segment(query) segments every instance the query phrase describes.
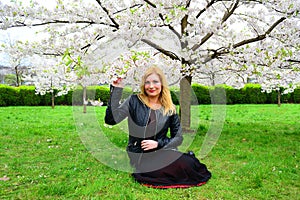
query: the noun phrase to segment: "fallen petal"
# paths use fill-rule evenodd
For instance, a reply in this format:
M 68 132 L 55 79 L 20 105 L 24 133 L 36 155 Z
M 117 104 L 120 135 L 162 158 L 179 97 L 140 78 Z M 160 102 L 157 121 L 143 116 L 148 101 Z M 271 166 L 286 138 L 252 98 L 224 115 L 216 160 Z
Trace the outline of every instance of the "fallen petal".
M 5 176 L 1 178 L 0 177 L 0 181 L 6 181 L 10 180 L 10 178 Z

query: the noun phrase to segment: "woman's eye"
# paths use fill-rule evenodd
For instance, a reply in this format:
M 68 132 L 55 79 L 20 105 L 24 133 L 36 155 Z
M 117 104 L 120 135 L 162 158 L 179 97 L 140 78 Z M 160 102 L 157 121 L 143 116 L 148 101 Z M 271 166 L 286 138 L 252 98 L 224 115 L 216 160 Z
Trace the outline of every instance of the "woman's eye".
M 161 81 L 155 81 L 149 82 L 151 81 L 147 81 L 146 80 L 145 85 L 150 85 L 151 83 L 156 85 L 161 83 L 159 82 Z

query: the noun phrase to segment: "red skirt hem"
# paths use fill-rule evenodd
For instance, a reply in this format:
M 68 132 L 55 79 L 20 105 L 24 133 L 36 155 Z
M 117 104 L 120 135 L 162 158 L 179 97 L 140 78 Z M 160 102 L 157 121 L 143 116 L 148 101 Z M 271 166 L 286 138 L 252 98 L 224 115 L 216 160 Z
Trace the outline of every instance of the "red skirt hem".
M 187 188 L 200 186 L 206 184 L 206 182 L 202 182 L 195 185 L 181 184 L 176 185 L 178 184 L 174 185 L 156 185 L 146 184 L 142 184 L 142 185 L 153 188 L 158 189 L 164 189 L 179 188 Z

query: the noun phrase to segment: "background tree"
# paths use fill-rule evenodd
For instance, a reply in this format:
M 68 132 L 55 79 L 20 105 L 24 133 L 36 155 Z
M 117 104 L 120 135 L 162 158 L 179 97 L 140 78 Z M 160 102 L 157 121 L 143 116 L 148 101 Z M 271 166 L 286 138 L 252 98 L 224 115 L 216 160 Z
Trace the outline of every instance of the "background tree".
M 31 74 L 24 77 L 24 80 L 31 84 L 35 85 L 36 94 L 44 95 L 50 92 L 51 96 L 51 105 L 53 109 L 55 106 L 55 97 L 60 96 L 67 94 L 70 90 L 75 88 L 76 84 L 74 74 L 68 72 L 66 66 L 59 62 L 62 60 L 58 57 L 48 56 L 44 56 L 42 58 L 36 55 L 31 58 L 31 63 L 32 67 Z
M 183 127 L 188 129 L 190 125 L 190 85 L 194 78 L 207 69 L 212 69 L 216 72 L 225 71 L 225 73 L 214 74 L 214 80 L 220 79 L 236 87 L 241 87 L 249 75 L 258 74 L 263 74 L 265 70 L 277 69 L 279 65 L 268 65 L 270 68 L 264 67 L 262 63 L 266 63 L 266 54 L 272 55 L 279 48 L 291 53 L 290 57 L 296 59 L 276 59 L 288 66 L 293 62 L 293 69 L 298 69 L 299 52 L 295 47 L 299 46 L 299 1 L 286 0 L 288 1 L 270 0 L 261 1 L 253 0 L 202 0 L 198 1 L 188 0 L 159 0 L 103 1 L 99 0 L 79 1 L 57 1 L 54 7 L 45 7 L 34 1 L 30 1 L 30 5 L 15 3 L 8 5 L 1 4 L 2 17 L 1 25 L 3 29 L 14 27 L 28 26 L 32 27 L 39 26 L 44 26 L 48 36 L 36 49 L 44 54 L 63 55 L 66 48 L 73 49 L 81 53 L 75 53 L 74 57 L 81 55 L 90 59 L 91 63 L 96 63 L 100 52 L 104 53 L 104 57 L 114 59 L 122 53 L 138 46 L 149 47 L 169 58 L 171 66 L 179 70 L 182 77 L 180 85 L 181 89 L 180 101 L 182 114 L 181 118 Z M 101 72 L 105 65 L 98 65 Z
M 6 59 L 6 62 L 2 64 L 4 64 L 11 68 L 15 73 L 15 78 L 16 78 L 14 86 L 19 86 L 22 84 L 22 80 L 23 76 L 24 75 L 28 73 L 28 64 L 29 66 L 28 58 L 28 54 L 27 45 L 29 44 L 18 40 L 13 40 L 9 35 L 7 38 L 1 41 L 1 45 L 0 52 L 4 54 Z

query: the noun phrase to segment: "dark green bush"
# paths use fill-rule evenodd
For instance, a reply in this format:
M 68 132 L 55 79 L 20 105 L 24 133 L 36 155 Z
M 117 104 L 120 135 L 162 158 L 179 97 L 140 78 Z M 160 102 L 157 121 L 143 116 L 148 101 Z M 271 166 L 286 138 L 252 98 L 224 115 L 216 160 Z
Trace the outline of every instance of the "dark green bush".
M 281 97 L 281 103 L 293 103 L 294 101 L 292 97 L 293 96 L 292 93 L 287 93 L 289 94 L 282 94 Z
M 278 95 L 278 92 L 277 91 L 273 91 L 269 93 L 266 93 L 265 91 L 266 99 L 266 103 L 269 104 L 277 104 L 278 100 L 277 101 L 278 97 L 277 99 Z
M 296 89 L 293 93 L 283 94 L 281 94 L 282 93 L 283 91 L 283 87 L 282 89 L 281 87 L 280 92 L 276 91 L 273 91 L 269 93 L 265 93 L 266 95 L 266 99 L 265 103 L 272 104 L 277 104 L 278 102 L 278 93 L 281 93 L 280 98 L 280 102 L 283 103 L 298 103 L 296 102 L 295 101 L 295 93 L 297 96 L 297 92 Z
M 40 105 L 41 98 L 40 97 L 40 96 L 35 94 L 35 87 L 33 86 L 21 86 L 17 89 L 19 89 L 19 99 L 20 97 L 19 105 L 36 106 Z
M 202 85 L 195 83 L 196 84 L 192 84 L 192 88 L 197 98 L 197 104 L 210 104 L 211 102 L 210 92 L 210 88 L 207 86 Z
M 193 97 L 191 101 L 192 105 L 217 103 L 236 104 L 264 104 L 262 103 L 271 104 L 277 104 L 278 100 L 277 91 L 272 91 L 271 93 L 261 92 L 261 87 L 257 84 L 247 84 L 243 89 L 235 89 L 226 85 L 218 85 L 214 87 L 210 87 L 197 84 L 192 84 L 192 89 L 194 93 Z M 36 95 L 34 86 L 24 86 L 16 87 L 5 85 L 0 85 L 0 106 L 17 106 L 21 105 L 28 106 L 50 106 L 52 102 L 51 97 L 51 92 L 44 95 Z M 55 97 L 55 105 L 83 105 L 83 87 L 78 87 L 72 91 L 70 91 L 65 95 Z M 87 89 L 87 99 L 96 100 L 101 100 L 106 106 L 110 95 L 110 90 L 108 85 L 101 86 L 89 86 Z M 300 87 L 297 87 L 293 93 L 289 94 L 281 95 L 281 103 L 300 103 Z M 172 100 L 175 105 L 179 105 L 180 93 L 179 87 L 174 86 L 170 88 Z M 132 89 L 126 87 L 123 91 L 122 99 L 126 98 L 133 93 Z
M 266 102 L 267 98 L 265 94 L 263 92 L 262 94 L 261 86 L 258 84 L 247 84 L 243 87 L 242 92 L 244 98 L 243 102 L 247 104 L 261 104 Z
M 217 85 L 213 87 L 211 87 L 210 92 L 211 99 L 211 103 L 216 104 L 226 104 L 228 102 L 227 91 L 228 91 L 232 88 L 231 87 L 224 85 Z
M 7 104 L 5 97 L 7 95 L 6 92 L 6 87 L 8 86 L 0 85 L 0 106 L 6 106 Z
M 110 95 L 110 91 L 108 86 L 90 86 L 88 87 L 87 88 L 87 99 L 94 100 L 99 100 L 103 102 L 106 106 Z M 69 105 L 82 105 L 83 101 L 83 88 L 81 87 L 79 87 L 67 95 L 67 97 Z M 123 92 L 123 98 L 124 98 L 133 92 L 128 88 L 125 88 Z M 72 101 L 69 100 L 73 99 L 72 100 Z
M 179 105 L 180 104 L 179 99 L 180 101 L 180 94 L 179 87 L 173 86 L 171 88 L 170 86 L 170 91 L 172 100 L 175 105 Z
M 0 106 L 14 106 L 23 105 L 20 102 L 19 93 L 19 89 L 12 86 L 2 85 L 0 85 Z
M 294 90 L 293 95 L 293 102 L 296 103 L 300 103 L 300 87 L 298 87 Z

